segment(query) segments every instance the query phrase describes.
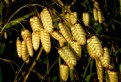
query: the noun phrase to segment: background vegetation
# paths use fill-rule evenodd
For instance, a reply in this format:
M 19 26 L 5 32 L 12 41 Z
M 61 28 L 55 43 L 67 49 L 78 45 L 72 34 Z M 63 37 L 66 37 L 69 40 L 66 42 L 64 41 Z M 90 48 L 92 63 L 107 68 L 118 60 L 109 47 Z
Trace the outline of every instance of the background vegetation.
M 28 74 L 27 82 L 33 81 L 38 82 L 42 81 L 49 82 L 56 82 L 60 81 L 59 74 L 58 60 L 59 56 L 56 49 L 55 48 L 56 43 L 52 40 L 52 47 L 51 51 L 48 55 L 43 51 L 42 50 L 41 55 L 37 62 L 35 60 L 37 55 L 39 52 L 39 50 L 35 52 L 34 53 L 34 57 L 32 57 L 30 62 L 27 64 L 20 59 L 17 54 L 16 47 L 16 40 L 17 36 L 20 36 L 20 32 L 23 27 L 28 29 L 31 30 L 31 28 L 29 22 L 30 17 L 37 14 L 38 13 L 42 10 L 42 6 L 43 6 L 55 9 L 58 13 L 61 13 L 63 9 L 62 5 L 58 2 L 61 0 L 0 0 L 0 82 L 21 82 L 26 78 L 24 77 Z M 120 80 L 118 81 L 121 81 L 121 33 L 121 1 L 117 0 L 98 0 L 99 4 L 99 6 L 105 19 L 105 21 L 101 24 L 94 23 L 93 12 L 92 13 L 93 6 L 93 2 L 90 0 L 62 0 L 63 4 L 66 5 L 71 5 L 71 9 L 72 11 L 76 11 L 78 15 L 78 19 L 86 31 L 87 32 L 89 32 L 88 37 L 92 35 L 97 35 L 102 42 L 102 46 L 106 46 L 110 49 L 111 62 L 114 66 L 116 71 L 118 74 Z M 96 71 L 95 62 L 93 59 L 91 59 L 87 53 L 87 52 L 85 44 L 82 48 L 82 56 L 80 60 L 78 61 L 76 66 L 75 66 L 73 78 L 73 80 L 71 76 L 68 80 L 68 81 L 79 82 L 98 82 Z M 84 26 L 82 19 L 82 13 L 87 11 L 90 15 L 90 26 L 88 27 Z M 36 64 L 33 68 L 34 69 L 30 69 L 33 64 L 34 60 Z M 31 71 L 30 75 L 27 71 Z

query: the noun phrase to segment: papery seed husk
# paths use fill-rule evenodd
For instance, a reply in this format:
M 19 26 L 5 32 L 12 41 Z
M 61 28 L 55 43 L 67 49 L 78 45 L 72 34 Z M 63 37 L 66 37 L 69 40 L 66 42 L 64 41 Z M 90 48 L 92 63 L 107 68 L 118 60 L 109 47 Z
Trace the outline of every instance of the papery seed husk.
M 67 64 L 67 65 L 71 65 L 75 66 L 77 63 L 77 61 L 74 55 L 74 53 L 67 47 L 65 46 L 61 48 L 58 50 L 58 52 L 61 57 Z
M 40 31 L 34 31 L 32 34 L 32 42 L 34 50 L 37 51 L 40 45 Z
M 22 43 L 20 39 L 19 40 L 19 36 L 18 38 L 17 36 L 16 45 L 18 56 L 20 58 L 21 58 L 22 52 Z
M 51 36 L 60 42 L 64 43 L 65 41 L 66 43 L 66 39 L 58 32 L 54 31 L 51 33 Z
M 116 71 L 111 70 L 107 70 L 108 75 L 109 79 L 110 82 L 118 82 L 118 76 Z
M 93 11 L 93 16 L 95 21 L 98 21 L 98 11 L 94 6 Z
M 70 41 L 69 43 L 71 47 L 75 52 L 77 57 L 80 59 L 82 54 L 81 53 L 81 46 L 78 42 L 74 41 Z
M 69 67 L 67 65 L 61 64 L 59 67 L 60 77 L 63 81 L 67 81 L 69 73 Z
M 107 47 L 102 48 L 104 49 L 104 53 L 102 57 L 99 58 L 101 62 L 102 66 L 108 68 L 110 64 L 110 58 L 109 51 Z
M 103 56 L 103 49 L 101 43 L 101 41 L 95 36 L 90 37 L 87 41 L 87 50 L 91 58 L 92 57 L 93 58 L 94 57 L 98 58 Z
M 21 31 L 21 35 L 24 40 L 28 37 L 31 37 L 31 32 L 29 30 L 25 29 Z
M 101 25 L 103 21 L 102 14 L 101 10 L 96 11 L 98 12 L 98 21 Z
M 27 49 L 30 56 L 33 57 L 33 51 L 32 38 L 31 37 L 27 37 L 26 39 Z
M 89 26 L 90 19 L 89 15 L 90 14 L 85 12 L 83 13 L 82 14 L 82 19 L 85 26 Z
M 27 49 L 26 42 L 24 41 L 22 41 L 22 58 L 24 62 L 29 63 L 29 57 Z
M 104 70 L 102 66 L 100 61 L 97 59 L 95 59 L 96 64 L 97 74 L 99 82 L 103 82 L 103 72 Z
M 46 30 L 42 30 L 40 36 L 41 34 L 41 42 L 43 47 L 47 54 L 48 53 L 49 53 L 51 49 L 51 44 L 50 35 Z
M 67 41 L 71 41 L 72 40 L 72 36 L 70 31 L 68 27 L 63 24 L 64 23 L 59 22 L 58 26 L 59 25 L 60 32 L 64 37 Z
M 75 40 L 81 45 L 87 44 L 86 43 L 86 34 L 83 28 L 82 27 L 78 22 L 76 25 L 75 23 L 75 25 L 71 27 L 71 32 L 73 36 L 74 40 Z
M 41 11 L 40 15 L 43 26 L 48 32 L 52 32 L 54 27 L 53 26 L 52 18 L 47 8 L 45 8 Z
M 32 31 L 41 31 L 42 28 L 43 30 L 42 24 L 40 20 L 37 16 L 33 16 L 32 18 L 31 16 L 29 23 L 30 21 L 30 25 L 32 29 Z

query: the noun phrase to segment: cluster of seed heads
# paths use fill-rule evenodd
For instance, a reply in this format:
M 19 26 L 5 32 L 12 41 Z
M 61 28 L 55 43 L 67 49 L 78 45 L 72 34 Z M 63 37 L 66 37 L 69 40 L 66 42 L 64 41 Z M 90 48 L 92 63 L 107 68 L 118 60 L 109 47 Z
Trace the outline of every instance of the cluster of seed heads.
M 58 41 L 59 43 L 58 45 L 61 47 L 57 48 L 58 50 L 59 55 L 63 61 L 66 63 L 59 66 L 60 73 L 60 77 L 63 81 L 67 81 L 68 77 L 68 70 L 71 69 L 73 70 L 77 63 L 77 60 L 81 58 L 82 53 L 82 46 L 86 44 L 87 48 L 87 51 L 89 55 L 92 59 L 95 59 L 97 71 L 98 78 L 99 82 L 103 82 L 103 73 L 104 69 L 102 68 L 110 69 L 110 54 L 108 48 L 106 47 L 103 48 L 101 42 L 98 38 L 97 36 L 91 36 L 91 37 L 87 39 L 86 36 L 87 34 L 80 23 L 78 23 L 77 12 L 68 12 L 65 14 L 64 12 L 64 19 L 60 18 L 58 24 L 58 28 L 56 31 L 54 28 L 52 17 L 48 9 L 46 8 L 45 8 L 40 12 L 39 16 L 35 16 L 31 17 L 29 22 L 32 29 L 32 33 L 28 30 L 26 29 L 22 30 L 21 35 L 23 40 L 21 41 L 17 36 L 16 44 L 18 56 L 23 59 L 26 63 L 30 63 L 29 62 L 30 57 L 32 57 L 34 53 L 34 49 L 36 51 L 39 49 L 40 45 L 42 46 L 46 53 L 50 53 L 51 49 L 51 37 Z M 94 20 L 99 22 L 100 23 L 104 22 L 103 21 L 101 12 L 97 1 L 94 1 L 94 5 L 93 12 Z M 85 26 L 89 26 L 90 18 L 90 17 L 88 12 L 84 12 L 83 14 L 82 12 L 82 19 Z M 117 78 L 116 72 L 113 72 L 109 70 L 107 70 L 107 72 L 109 75 L 110 82 L 118 82 L 113 78 Z M 115 81 L 112 81 L 112 77 L 113 79 Z

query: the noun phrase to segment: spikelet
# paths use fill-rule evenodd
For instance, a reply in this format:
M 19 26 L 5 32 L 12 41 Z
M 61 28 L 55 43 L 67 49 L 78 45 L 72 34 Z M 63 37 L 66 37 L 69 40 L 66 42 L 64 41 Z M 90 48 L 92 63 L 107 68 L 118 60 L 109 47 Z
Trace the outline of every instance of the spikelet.
M 4 38 L 7 39 L 7 33 L 8 32 L 4 31 Z
M 84 30 L 80 24 L 79 23 L 75 24 L 75 25 L 71 27 L 71 31 L 74 39 L 75 40 L 81 45 L 87 44 L 86 43 L 86 34 Z
M 118 82 L 118 79 L 117 72 L 112 70 L 111 72 L 111 70 L 107 70 L 108 75 L 109 79 L 109 82 Z
M 45 8 L 41 11 L 40 15 L 43 26 L 48 32 L 52 32 L 54 27 L 53 28 L 53 24 L 51 16 L 47 8 Z
M 90 19 L 89 15 L 90 14 L 85 12 L 83 13 L 82 14 L 82 19 L 85 26 L 89 26 Z
M 42 28 L 43 30 L 42 25 L 38 17 L 37 16 L 33 16 L 32 18 L 31 16 L 29 23 L 30 21 L 30 25 L 32 29 L 32 31 L 41 31 Z
M 74 55 L 74 53 L 67 47 L 65 46 L 61 48 L 58 50 L 58 52 L 61 57 L 66 63 L 70 68 L 71 65 L 74 66 L 77 64 L 77 61 Z
M 66 42 L 65 38 L 58 32 L 54 31 L 51 33 L 51 36 L 60 42 L 65 43 Z
M 23 39 L 22 44 L 22 48 L 21 46 L 22 51 L 22 55 L 21 55 L 24 62 L 29 63 L 29 56 L 27 50 L 26 43 Z
M 67 81 L 69 73 L 69 67 L 66 65 L 61 64 L 59 67 L 60 77 L 63 81 Z
M 95 21 L 98 21 L 98 11 L 94 6 L 93 8 L 93 16 Z
M 39 47 L 40 43 L 40 32 L 42 31 L 33 31 L 32 36 L 32 42 L 34 50 L 36 50 L 37 51 Z
M 58 26 L 59 25 L 60 32 L 64 37 L 67 41 L 71 41 L 72 40 L 72 36 L 68 27 L 66 27 L 63 23 L 59 22 Z
M 20 59 L 22 54 L 22 48 L 21 50 L 22 46 L 22 42 L 19 40 L 19 36 L 18 38 L 17 36 L 16 45 L 18 56 Z
M 102 66 L 108 68 L 110 64 L 110 58 L 109 51 L 107 47 L 104 47 L 104 52 L 103 56 L 99 58 L 101 62 Z
M 31 37 L 31 32 L 29 30 L 25 29 L 21 31 L 21 35 L 24 40 L 26 40 L 27 37 Z
M 68 12 L 65 16 L 66 21 L 72 24 L 75 24 L 77 21 L 77 12 L 70 12 L 69 14 Z
M 44 29 L 45 30 L 42 30 L 40 35 L 41 37 L 41 41 L 43 48 L 46 52 L 47 53 L 49 53 L 51 49 L 51 42 L 49 33 Z
M 90 37 L 87 41 L 87 50 L 91 58 L 95 58 L 98 57 L 96 58 L 103 56 L 103 49 L 101 43 L 101 41 L 95 36 Z
M 26 39 L 26 43 L 28 52 L 31 57 L 33 56 L 33 49 L 32 42 L 32 38 L 31 37 L 27 37 Z
M 100 61 L 97 59 L 95 59 L 96 63 L 97 74 L 99 82 L 103 82 L 103 71 L 104 71 Z
M 78 42 L 74 41 L 70 41 L 69 43 L 71 47 L 75 52 L 77 57 L 80 59 L 81 57 L 81 46 Z
M 98 22 L 101 24 L 103 21 L 102 14 L 101 10 L 99 10 L 97 11 L 98 15 Z

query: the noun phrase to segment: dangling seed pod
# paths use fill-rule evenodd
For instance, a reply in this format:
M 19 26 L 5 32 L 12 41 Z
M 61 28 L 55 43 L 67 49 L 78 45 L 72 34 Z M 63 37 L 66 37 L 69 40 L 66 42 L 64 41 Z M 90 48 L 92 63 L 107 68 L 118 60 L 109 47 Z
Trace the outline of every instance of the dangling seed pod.
M 107 70 L 108 75 L 109 79 L 109 82 L 119 82 L 118 79 L 117 72 L 112 70 L 111 72 L 111 70 Z
M 68 12 L 65 16 L 66 21 L 72 24 L 75 24 L 77 21 L 77 12 L 70 12 L 69 14 Z
M 65 38 L 58 32 L 54 31 L 51 33 L 51 36 L 60 42 L 65 43 L 66 42 Z
M 71 41 L 72 40 L 72 36 L 68 27 L 67 27 L 62 23 L 61 22 L 57 25 L 59 25 L 60 32 L 64 37 L 67 41 Z
M 97 59 L 95 59 L 96 63 L 97 74 L 99 82 L 103 82 L 103 71 L 104 71 L 100 61 Z
M 20 37 L 17 37 L 16 44 L 17 51 L 19 59 L 20 57 L 21 59 L 22 53 L 22 43 L 19 38 Z
M 27 36 L 28 37 L 31 37 L 31 32 L 29 30 L 25 29 L 26 30 L 22 30 L 21 33 L 22 38 L 26 41 Z
M 45 8 L 41 11 L 40 15 L 43 26 L 48 32 L 52 32 L 54 27 L 53 28 L 53 24 L 51 16 L 47 8 Z
M 45 30 L 42 30 L 40 36 L 41 34 L 41 42 L 43 47 L 47 54 L 48 53 L 49 53 L 51 49 L 51 42 L 49 33 Z
M 22 30 L 21 34 L 23 39 L 26 43 L 27 48 L 28 52 L 31 57 L 33 56 L 33 51 L 32 40 L 31 36 L 32 38 L 32 36 L 30 31 L 25 29 L 26 30 Z
M 32 42 L 34 50 L 36 50 L 37 51 L 39 47 L 40 43 L 40 32 L 42 31 L 34 31 L 32 34 Z
M 29 63 L 29 56 L 27 50 L 26 43 L 23 39 L 22 44 L 22 48 L 21 46 L 22 52 L 22 58 L 24 62 Z
M 107 47 L 104 47 L 104 55 L 103 56 L 99 58 L 101 62 L 102 66 L 108 68 L 110 64 L 110 58 L 109 51 Z
M 81 25 L 77 23 L 76 25 L 75 23 L 75 25 L 71 27 L 71 31 L 74 39 L 75 40 L 81 45 L 87 44 L 86 43 L 86 34 L 84 30 Z
M 101 25 L 103 21 L 102 16 L 101 10 L 96 11 L 98 12 L 98 21 Z
M 89 15 L 90 14 L 85 12 L 83 13 L 82 14 L 82 19 L 85 26 L 89 26 L 90 19 Z
M 37 16 L 33 16 L 32 18 L 31 16 L 29 23 L 30 21 L 30 25 L 32 29 L 32 31 L 41 31 L 42 28 L 43 30 L 42 25 L 39 18 Z
M 93 8 L 93 16 L 95 21 L 98 21 L 98 11 L 94 6 Z
M 33 56 L 33 49 L 32 42 L 32 38 L 31 37 L 27 37 L 26 40 L 27 48 L 28 52 L 31 57 Z
M 67 81 L 69 73 L 69 67 L 66 65 L 61 64 L 59 67 L 60 77 L 63 81 Z
M 61 57 L 66 63 L 67 65 L 71 65 L 75 66 L 77 63 L 77 61 L 74 55 L 74 53 L 67 47 L 65 46 L 61 48 L 58 50 L 58 52 Z
M 101 41 L 95 36 L 93 36 L 87 40 L 87 50 L 91 58 L 98 58 L 102 56 L 103 56 L 103 49 L 101 43 Z
M 82 58 L 81 57 L 81 46 L 78 42 L 74 41 L 70 41 L 69 43 L 71 47 L 75 52 L 78 59 Z

